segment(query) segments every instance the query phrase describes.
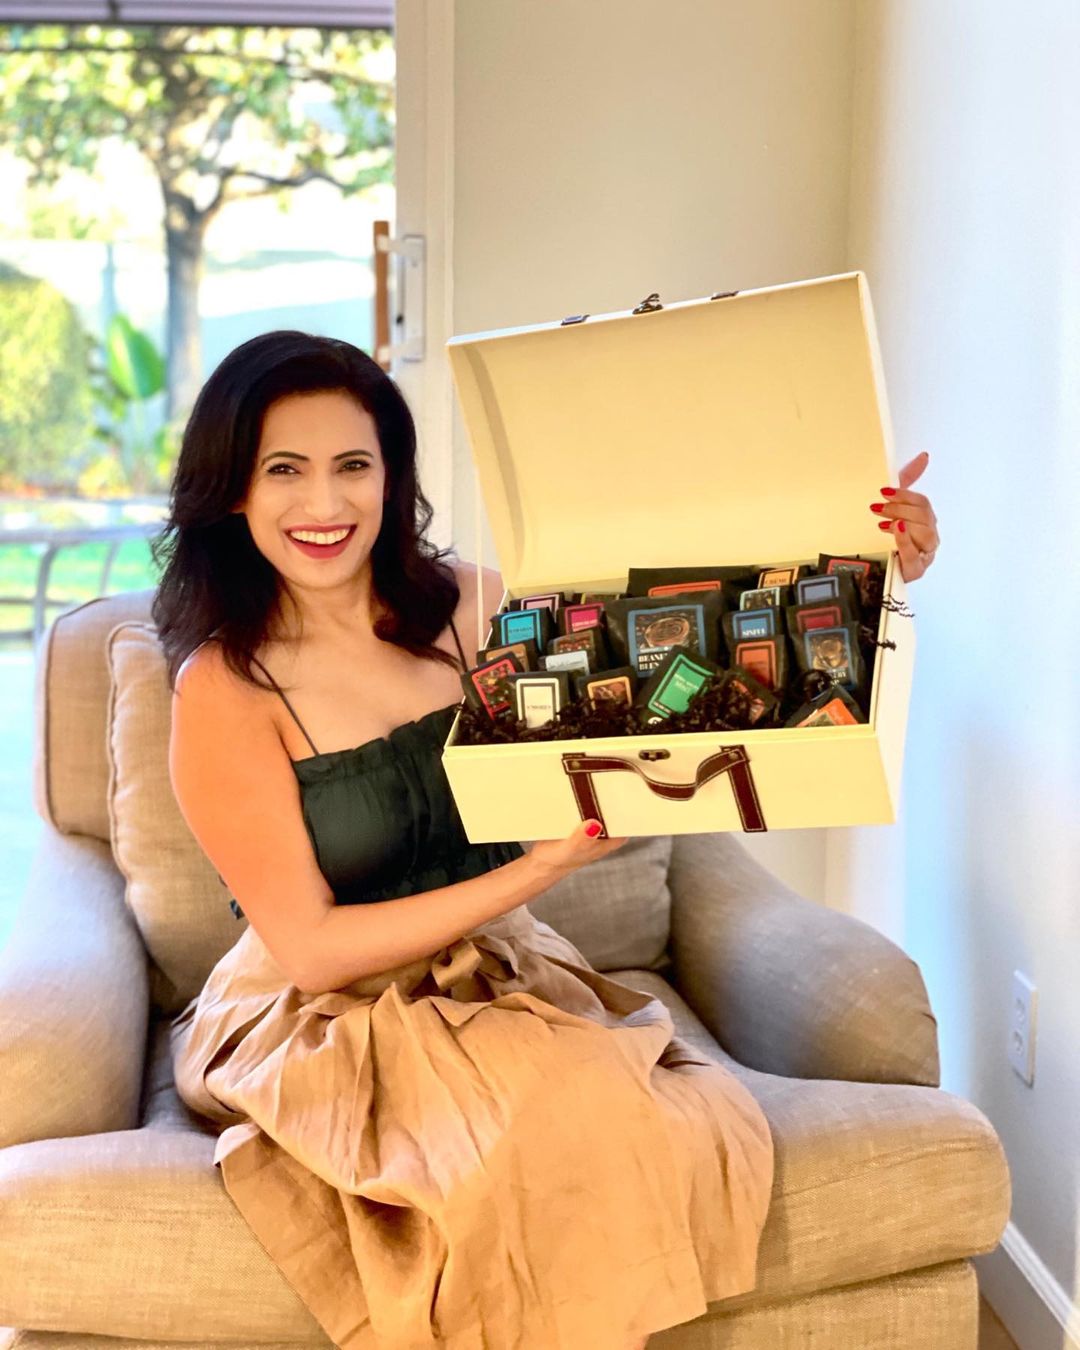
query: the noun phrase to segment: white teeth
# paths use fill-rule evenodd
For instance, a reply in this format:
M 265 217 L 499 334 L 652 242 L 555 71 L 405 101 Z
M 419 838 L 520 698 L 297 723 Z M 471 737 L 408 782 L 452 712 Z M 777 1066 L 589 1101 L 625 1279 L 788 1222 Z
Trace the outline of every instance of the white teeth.
M 348 536 L 350 531 L 348 528 L 342 531 L 331 533 L 296 531 L 288 531 L 290 537 L 305 542 L 327 545 L 341 541 Z

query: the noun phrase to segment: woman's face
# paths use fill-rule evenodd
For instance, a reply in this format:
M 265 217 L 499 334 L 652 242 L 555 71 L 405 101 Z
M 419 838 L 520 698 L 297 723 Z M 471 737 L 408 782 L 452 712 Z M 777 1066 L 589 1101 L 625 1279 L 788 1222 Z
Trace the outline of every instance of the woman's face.
M 272 404 L 266 412 L 247 497 L 235 510 L 246 515 L 255 544 L 294 592 L 332 589 L 352 580 L 365 567 L 381 527 L 384 502 L 388 493 L 385 469 L 374 418 L 344 391 L 320 392 L 287 396 Z M 331 546 L 305 546 L 292 535 L 340 537 L 344 530 L 350 531 L 342 543 Z

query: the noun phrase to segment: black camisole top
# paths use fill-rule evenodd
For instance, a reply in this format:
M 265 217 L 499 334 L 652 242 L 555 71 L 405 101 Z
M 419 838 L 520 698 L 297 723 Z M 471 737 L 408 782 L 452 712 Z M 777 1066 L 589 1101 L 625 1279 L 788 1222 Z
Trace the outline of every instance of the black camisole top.
M 471 844 L 467 838 L 442 765 L 442 751 L 459 703 L 454 703 L 396 727 L 390 733 L 353 748 L 319 753 L 282 690 L 264 666 L 255 660 L 276 689 L 311 747 L 313 755 L 292 762 L 299 785 L 303 817 L 320 869 L 332 889 L 336 904 L 360 904 L 399 898 L 470 879 L 525 854 L 518 842 Z M 469 665 L 455 627 L 450 621 L 464 668 Z M 238 919 L 244 915 L 234 898 L 229 905 Z

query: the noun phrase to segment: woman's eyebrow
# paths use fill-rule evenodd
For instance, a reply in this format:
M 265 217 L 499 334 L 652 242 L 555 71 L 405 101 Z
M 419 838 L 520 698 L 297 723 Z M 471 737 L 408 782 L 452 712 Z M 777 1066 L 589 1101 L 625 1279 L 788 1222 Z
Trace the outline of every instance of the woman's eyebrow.
M 284 457 L 302 460 L 306 460 L 310 457 L 294 452 L 281 450 L 268 453 L 260 461 L 260 466 L 275 457 Z M 373 454 L 373 451 L 366 449 L 356 449 L 346 451 L 332 457 L 332 463 L 358 454 Z

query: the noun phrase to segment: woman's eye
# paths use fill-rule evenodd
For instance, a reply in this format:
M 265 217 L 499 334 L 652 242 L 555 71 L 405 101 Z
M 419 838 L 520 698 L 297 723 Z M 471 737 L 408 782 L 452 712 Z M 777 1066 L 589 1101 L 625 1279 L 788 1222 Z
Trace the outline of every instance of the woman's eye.
M 346 469 L 361 468 L 365 468 L 369 467 L 369 462 L 360 460 L 353 460 L 351 461 L 346 461 L 342 467 Z M 290 475 L 295 472 L 293 466 L 282 463 L 271 466 L 266 472 L 270 475 L 276 475 L 278 469 L 287 469 Z

